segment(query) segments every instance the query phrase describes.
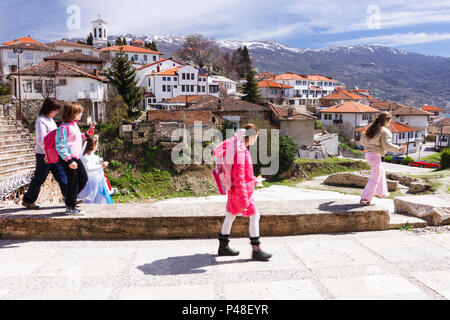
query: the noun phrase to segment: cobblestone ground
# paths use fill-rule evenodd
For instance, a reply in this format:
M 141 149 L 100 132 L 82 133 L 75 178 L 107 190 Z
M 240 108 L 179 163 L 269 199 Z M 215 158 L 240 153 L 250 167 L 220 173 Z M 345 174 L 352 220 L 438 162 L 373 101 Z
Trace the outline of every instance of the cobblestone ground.
M 238 257 L 217 257 L 217 240 L 111 241 L 70 241 L 58 242 L 36 241 L 0 241 L 0 299 L 215 299 L 432 299 L 441 300 L 450 298 L 450 227 L 414 229 L 355 233 L 262 238 L 262 248 L 274 254 L 270 262 L 255 262 L 250 260 L 251 253 L 248 239 L 232 239 L 231 246 L 241 252 Z

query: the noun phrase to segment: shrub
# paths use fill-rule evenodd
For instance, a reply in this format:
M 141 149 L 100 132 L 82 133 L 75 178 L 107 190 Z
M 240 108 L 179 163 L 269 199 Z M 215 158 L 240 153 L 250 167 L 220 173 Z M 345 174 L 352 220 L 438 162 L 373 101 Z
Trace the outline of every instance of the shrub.
M 280 174 L 289 169 L 294 161 L 298 148 L 297 144 L 288 136 L 286 135 L 280 135 L 279 140 L 279 169 L 278 173 Z
M 441 159 L 440 161 L 441 169 L 445 169 L 450 168 L 450 148 L 447 148 L 441 151 Z
M 414 159 L 408 156 L 407 156 L 402 160 L 402 164 L 404 165 L 408 165 L 409 163 L 414 161 Z
M 316 120 L 315 123 L 315 130 L 320 130 L 322 129 L 322 125 L 321 120 Z
M 393 157 L 389 155 L 387 156 L 385 156 L 383 160 L 385 162 L 392 162 Z

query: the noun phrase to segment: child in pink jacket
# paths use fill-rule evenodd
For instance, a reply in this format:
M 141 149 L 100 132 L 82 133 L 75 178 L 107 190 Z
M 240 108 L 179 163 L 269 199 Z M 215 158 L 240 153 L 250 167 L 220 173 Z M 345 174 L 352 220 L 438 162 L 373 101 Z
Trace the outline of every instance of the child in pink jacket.
M 259 238 L 259 221 L 260 217 L 259 213 L 255 207 L 255 203 L 252 196 L 255 188 L 256 180 L 254 174 L 252 161 L 248 146 L 252 145 L 256 142 L 258 135 L 258 128 L 252 124 L 247 124 L 244 128 L 239 130 L 230 149 L 225 151 L 234 153 L 233 157 L 225 155 L 225 163 L 227 159 L 233 159 L 230 172 L 231 182 L 231 187 L 228 193 L 228 199 L 226 208 L 227 214 L 223 224 L 221 233 L 219 235 L 219 243 L 218 256 L 234 256 L 239 254 L 239 251 L 231 249 L 228 245 L 232 225 L 237 215 L 241 214 L 245 217 L 249 217 L 250 221 L 249 226 L 250 241 L 253 248 L 252 257 L 255 260 L 267 261 L 272 255 L 261 250 Z

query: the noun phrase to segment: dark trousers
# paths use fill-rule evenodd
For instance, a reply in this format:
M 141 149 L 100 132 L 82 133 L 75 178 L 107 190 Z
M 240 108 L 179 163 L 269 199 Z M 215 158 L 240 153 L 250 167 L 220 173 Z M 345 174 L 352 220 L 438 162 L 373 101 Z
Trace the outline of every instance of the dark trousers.
M 83 164 L 81 160 L 73 158 L 72 160 L 76 162 L 79 168 L 75 169 L 71 169 L 67 163 L 60 157 L 59 162 L 63 167 L 67 177 L 68 182 L 67 184 L 67 188 L 65 202 L 66 207 L 74 208 L 76 205 L 77 196 L 80 191 L 84 188 L 88 180 L 87 174 Z
M 27 191 L 23 198 L 23 202 L 30 204 L 34 203 L 38 198 L 40 191 L 41 187 L 45 181 L 50 171 L 53 176 L 58 183 L 63 196 L 66 196 L 67 180 L 66 174 L 62 166 L 58 163 L 53 164 L 49 164 L 44 161 L 45 155 L 43 154 L 36 154 L 36 168 L 34 176 L 30 183 Z

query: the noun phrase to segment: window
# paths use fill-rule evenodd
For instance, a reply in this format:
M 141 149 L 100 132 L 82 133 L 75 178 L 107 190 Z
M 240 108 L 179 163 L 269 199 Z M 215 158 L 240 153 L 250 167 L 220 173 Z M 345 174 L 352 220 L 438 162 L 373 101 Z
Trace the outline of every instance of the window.
M 369 120 L 369 114 L 363 114 L 362 120 Z
M 165 92 L 166 92 L 166 85 L 162 85 L 162 91 Z
M 186 92 L 190 92 L 189 88 L 190 90 L 190 86 L 188 85 L 186 85 Z
M 148 85 L 150 88 L 151 84 L 151 80 L 152 79 L 148 78 Z
M 32 91 L 32 84 L 31 80 L 23 80 L 23 91 L 26 93 L 31 93 Z
M 33 53 L 29 52 L 30 53 L 26 52 L 25 55 L 25 59 L 33 59 Z
M 35 93 L 42 93 L 42 80 L 34 80 L 34 87 Z
M 206 86 L 202 86 L 202 92 L 204 92 L 205 94 L 206 90 Z
M 102 38 L 102 30 L 103 29 L 99 28 L 99 38 Z
M 166 77 L 164 77 L 163 76 L 162 81 L 166 81 Z
M 167 77 L 167 81 L 171 81 L 171 77 Z
M 195 80 L 195 76 L 194 73 L 191 73 L 191 80 Z
M 177 81 L 177 77 L 173 77 L 175 78 L 172 80 Z
M 192 85 L 191 86 L 191 92 L 195 92 L 195 91 L 194 87 L 196 86 Z
M 185 92 L 185 85 L 182 85 L 182 92 Z
M 54 84 L 53 86 L 53 81 L 51 80 L 46 80 L 45 83 L 45 87 L 46 93 L 51 93 L 53 92 Z
M 153 56 L 153 61 L 156 61 L 156 56 Z
M 145 61 L 149 60 L 147 59 L 147 55 L 144 55 L 144 61 Z
M 136 53 L 134 56 L 134 60 L 137 61 L 138 61 L 138 56 Z
M 171 92 L 171 86 L 169 85 L 167 85 L 167 91 L 170 92 Z
M 273 88 L 271 88 L 271 94 L 276 94 L 277 92 L 277 90 Z
M 177 85 L 174 85 L 175 90 L 177 87 Z
M 65 86 L 67 84 L 67 80 L 65 79 L 60 79 L 59 82 L 59 86 Z
M 184 73 L 182 73 L 182 80 L 185 80 L 186 78 L 186 74 Z
M 107 37 L 106 30 L 105 28 L 104 30 L 104 37 L 106 38 Z
M 97 30 L 98 29 L 94 28 L 94 37 L 97 38 Z
M 147 104 L 151 104 L 152 103 L 152 99 L 148 98 L 147 100 Z
M 201 92 L 201 86 L 197 86 L 197 91 L 200 92 Z

